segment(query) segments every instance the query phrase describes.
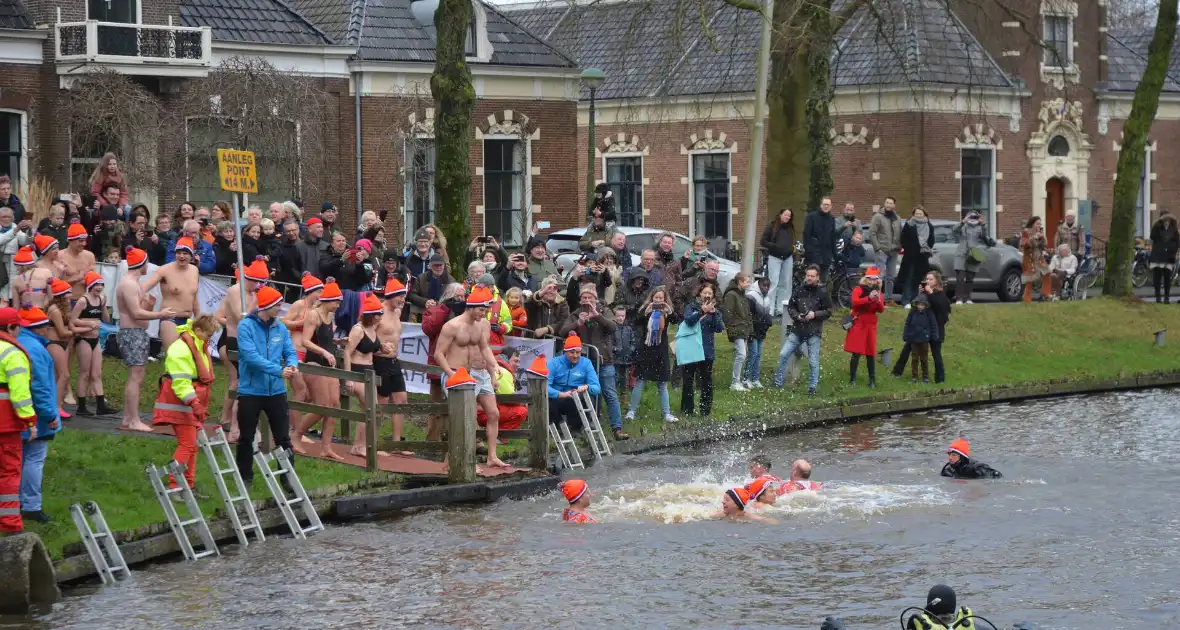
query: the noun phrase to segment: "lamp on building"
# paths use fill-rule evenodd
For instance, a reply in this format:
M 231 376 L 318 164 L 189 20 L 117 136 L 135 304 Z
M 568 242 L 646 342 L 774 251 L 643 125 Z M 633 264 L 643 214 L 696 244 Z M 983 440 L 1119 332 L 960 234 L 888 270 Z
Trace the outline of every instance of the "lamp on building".
M 587 196 L 587 208 L 591 207 L 594 201 L 595 175 L 596 120 L 595 103 L 596 90 L 604 83 L 606 76 L 604 72 L 596 68 L 587 68 L 581 72 L 581 82 L 589 90 L 590 94 L 588 135 L 588 159 L 586 176 Z M 419 0 L 424 2 L 428 0 Z
M 420 26 L 427 27 L 433 26 L 434 16 L 440 4 L 440 0 L 410 0 L 410 11 L 415 20 Z

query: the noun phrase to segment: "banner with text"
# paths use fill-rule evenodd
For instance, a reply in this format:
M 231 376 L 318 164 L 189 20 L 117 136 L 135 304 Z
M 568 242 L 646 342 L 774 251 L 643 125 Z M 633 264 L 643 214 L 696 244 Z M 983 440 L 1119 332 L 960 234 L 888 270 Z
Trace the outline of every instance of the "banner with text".
M 407 323 L 403 327 L 398 355 L 401 360 L 428 365 L 429 341 L 419 324 Z M 554 348 L 553 339 L 530 339 L 515 337 L 507 337 L 506 345 L 518 348 L 521 355 L 521 372 L 516 375 L 518 380 L 522 377 L 523 371 L 538 357 L 543 357 L 546 361 L 552 356 Z M 429 394 L 429 384 L 424 372 L 403 370 L 408 392 L 422 394 Z

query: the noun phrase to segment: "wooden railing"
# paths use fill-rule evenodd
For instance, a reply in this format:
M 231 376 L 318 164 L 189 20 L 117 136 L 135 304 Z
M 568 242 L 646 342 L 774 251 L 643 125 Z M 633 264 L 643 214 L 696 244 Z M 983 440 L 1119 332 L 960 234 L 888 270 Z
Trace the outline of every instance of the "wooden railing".
M 366 434 L 366 471 L 377 472 L 377 452 L 381 450 L 410 450 L 418 452 L 446 452 L 448 461 L 448 481 L 455 483 L 468 483 L 476 480 L 476 439 L 487 436 L 484 429 L 477 429 L 476 415 L 477 407 L 474 385 L 449 389 L 446 402 L 377 403 L 377 391 L 381 379 L 371 368 L 363 373 L 300 362 L 297 368 L 301 373 L 363 384 L 364 394 L 360 411 L 351 409 L 351 396 L 342 387 L 340 408 L 287 399 L 290 410 L 341 420 L 341 434 L 350 440 L 352 436 L 352 423 L 363 423 Z M 497 395 L 497 403 L 528 405 L 527 430 L 499 431 L 499 437 L 506 439 L 527 439 L 529 443 L 529 468 L 542 470 L 548 468 L 549 448 L 547 379 L 529 374 L 527 378 L 527 394 Z M 406 441 L 378 440 L 378 416 L 391 414 L 410 416 L 434 415 L 448 417 L 447 439 L 436 441 Z M 401 361 L 402 368 L 443 377 L 440 367 Z M 269 450 L 272 443 L 268 424 L 260 423 L 263 450 Z M 230 350 L 229 359 L 238 360 L 238 353 Z M 236 399 L 237 392 L 230 389 L 229 396 Z

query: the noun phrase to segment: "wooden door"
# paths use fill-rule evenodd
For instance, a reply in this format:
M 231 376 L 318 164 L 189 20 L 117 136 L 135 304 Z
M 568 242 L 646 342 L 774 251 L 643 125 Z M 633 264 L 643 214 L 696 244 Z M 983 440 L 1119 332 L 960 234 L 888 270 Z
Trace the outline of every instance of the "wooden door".
M 1048 244 L 1052 248 L 1057 227 L 1064 219 L 1065 187 L 1064 181 L 1058 178 L 1053 178 L 1046 182 L 1045 231 Z

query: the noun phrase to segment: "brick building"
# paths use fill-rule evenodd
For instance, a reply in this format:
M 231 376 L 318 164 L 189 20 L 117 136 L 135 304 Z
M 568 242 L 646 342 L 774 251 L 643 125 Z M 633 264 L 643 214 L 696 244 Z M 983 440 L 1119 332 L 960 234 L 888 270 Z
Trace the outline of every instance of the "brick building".
M 1066 211 L 1077 211 L 1080 200 L 1097 200 L 1101 209 L 1092 226 L 1095 236 L 1107 235 L 1121 127 L 1144 64 L 1150 33 L 1120 34 L 1108 32 L 1106 0 L 1022 0 L 1004 2 L 1018 12 L 1004 11 L 996 2 L 950 3 L 940 0 L 888 0 L 854 14 L 837 33 L 831 65 L 835 94 L 831 103 L 835 205 L 854 202 L 862 219 L 888 195 L 896 197 L 903 212 L 920 203 L 937 218 L 956 218 L 970 208 L 984 212 L 996 237 L 1011 236 L 1032 215 L 1044 217 L 1050 236 Z M 509 14 L 536 35 L 570 54 L 584 67 L 602 68 L 608 78 L 596 92 L 595 178 L 613 185 L 624 222 L 728 238 L 742 235 L 756 56 L 761 27 L 756 16 L 722 3 L 707 3 L 703 17 L 696 3 L 629 0 L 625 2 L 517 4 Z M 1142 232 L 1180 183 L 1180 174 L 1162 169 L 1180 131 L 1180 86 L 1170 76 L 1150 140 L 1137 221 Z M 589 92 L 583 89 L 578 121 L 580 145 L 587 146 Z M 581 150 L 579 168 L 585 173 L 587 152 Z M 764 186 L 761 213 L 766 216 Z
M 54 110 L 60 94 L 77 86 L 79 76 L 111 70 L 131 76 L 169 109 L 199 80 L 233 57 L 262 58 L 279 71 L 302 74 L 327 96 L 313 133 L 323 141 L 315 156 L 302 146 L 292 164 L 267 166 L 267 156 L 259 155 L 261 191 L 250 200 L 261 204 L 298 197 L 315 209 L 325 199 L 335 202 L 346 226 L 355 225 L 359 208 L 390 211 L 386 229 L 410 234 L 421 224 L 433 221 L 433 114 L 428 81 L 434 65 L 434 40 L 429 15 L 416 14 L 405 0 L 0 0 L 0 139 L 0 172 L 24 183 L 42 176 L 60 191 L 81 190 L 104 152 L 163 159 L 169 152 L 184 151 L 184 175 L 149 187 L 131 180 L 132 198 L 156 209 L 173 210 L 183 199 L 205 204 L 228 196 L 219 190 L 214 153 L 192 149 L 197 135 L 210 133 L 210 120 L 223 120 L 230 114 L 219 110 L 220 95 L 208 93 L 208 116 L 186 116 L 155 146 L 145 146 L 132 130 L 102 142 L 79 143 Z M 471 207 L 474 232 L 494 234 L 506 243 L 520 243 L 523 224 L 544 219 L 560 225 L 580 222 L 575 136 L 579 72 L 575 62 L 523 29 L 494 8 L 477 2 L 467 51 L 477 98 L 471 156 L 474 173 Z M 313 132 L 291 124 L 291 141 L 296 147 Z

